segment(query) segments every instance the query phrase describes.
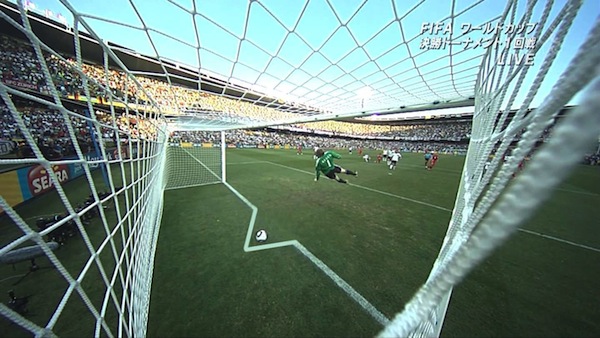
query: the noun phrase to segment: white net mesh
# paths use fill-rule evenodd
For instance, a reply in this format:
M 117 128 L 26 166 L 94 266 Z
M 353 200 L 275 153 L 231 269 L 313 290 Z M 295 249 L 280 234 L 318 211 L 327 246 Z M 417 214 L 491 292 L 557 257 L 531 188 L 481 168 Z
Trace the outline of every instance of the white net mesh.
M 10 302 L 0 304 L 0 311 L 9 321 L 37 336 L 66 335 L 72 332 L 87 336 L 144 336 L 146 328 L 153 260 L 162 208 L 164 161 L 166 140 L 166 121 L 158 111 L 158 106 L 147 102 L 154 109 L 142 110 L 138 100 L 148 100 L 144 89 L 134 78 L 123 75 L 125 86 L 131 94 L 123 100 L 116 97 L 108 86 L 108 64 L 120 63 L 109 48 L 103 48 L 103 63 L 92 69 L 83 63 L 77 20 L 74 32 L 75 57 L 67 59 L 46 45 L 33 32 L 32 23 L 21 6 L 16 13 L 0 12 L 1 19 L 19 32 L 19 39 L 3 36 L 4 61 L 0 89 L 3 129 L 14 142 L 14 156 L 4 156 L 0 161 L 3 176 L 0 204 L 3 226 L 0 256 L 2 263 L 17 264 L 14 271 L 7 265 L 2 265 L 3 286 L 14 287 Z M 29 297 L 38 297 L 38 302 L 46 303 L 51 311 L 28 317 L 26 305 Z M 81 102 L 74 102 L 65 95 L 65 83 L 59 77 L 67 78 L 76 85 Z M 44 275 L 45 285 L 39 286 L 30 273 Z M 34 259 L 46 255 L 50 265 L 38 266 Z M 33 208 L 21 203 L 35 199 L 46 199 Z M 13 325 L 2 328 L 10 336 L 17 334 Z M 97 105 L 101 99 L 108 101 L 101 107 Z
M 21 247 L 35 241 L 34 253 L 47 256 L 56 271 L 52 312 L 30 321 L 16 308 L 0 304 L 0 313 L 11 322 L 36 335 L 77 333 L 99 336 L 145 336 L 154 254 L 160 221 L 163 190 L 225 181 L 222 135 L 216 130 L 284 124 L 306 129 L 305 122 L 421 108 L 476 104 L 473 134 L 448 235 L 428 281 L 381 336 L 439 335 L 451 288 L 522 223 L 582 154 L 582 145 L 598 135 L 598 83 L 578 109 L 558 124 L 553 141 L 537 151 L 533 143 L 564 106 L 597 75 L 599 24 L 580 12 L 581 1 L 509 1 L 501 9 L 496 1 L 332 1 L 175 1 L 159 2 L 124 0 L 75 4 L 61 0 L 45 11 L 28 1 L 17 1 L 17 6 L 2 4 L 3 41 L 1 94 L 3 122 L 19 141 L 19 158 L 0 158 L 2 169 L 16 173 L 4 175 L 0 202 L 5 218 L 13 227 L 2 237 L 0 255 L 5 262 Z M 41 191 L 58 201 L 40 210 L 19 209 L 15 206 L 35 195 Z M 576 56 L 562 54 L 568 34 L 577 35 L 582 48 Z M 177 131 L 193 130 L 202 125 L 194 140 L 177 139 Z M 510 180 L 522 160 L 531 155 L 532 161 L 517 178 Z M 343 129 L 339 121 L 321 125 L 332 132 Z M 167 118 L 178 126 L 167 133 Z M 19 251 L 18 258 L 30 255 L 32 251 Z M 79 314 L 78 324 L 65 322 Z M 49 241 L 62 244 L 59 252 Z M 512 158 L 501 161 L 510 149 Z M 17 280 L 25 287 L 29 279 Z
M 598 115 L 600 86 L 598 63 L 600 59 L 600 22 L 596 21 L 595 26 L 557 82 L 547 78 L 548 72 L 564 44 L 564 40 L 581 6 L 581 1 L 570 1 L 559 7 L 560 11 L 553 21 L 549 18 L 554 3 L 546 2 L 538 18 L 533 17 L 535 2 L 530 2 L 521 17 L 516 16 L 517 9 L 513 3 L 507 7 L 501 21 L 506 26 L 533 20 L 539 24 L 534 33 L 537 43 L 532 52 L 538 60 L 543 61 L 540 70 L 532 74 L 529 67 L 514 65 L 500 67 L 498 56 L 490 50 L 482 64 L 476 90 L 476 105 L 471 140 L 452 217 L 444 244 L 428 280 L 405 308 L 379 336 L 424 336 L 439 335 L 452 288 L 471 270 L 501 244 L 528 219 L 562 179 L 566 176 L 593 142 L 600 127 Z M 573 96 L 589 84 L 596 77 L 595 82 L 591 85 L 583 102 L 577 109 L 556 124 L 548 143 L 539 148 L 536 143 L 554 122 L 557 115 Z M 531 102 L 544 82 L 551 82 L 552 90 L 537 109 L 530 109 Z M 532 84 L 527 91 L 522 90 L 522 85 L 529 75 Z M 526 92 L 524 101 L 516 104 L 515 99 L 520 92 Z M 509 114 L 515 105 L 519 108 L 514 114 Z M 520 36 L 515 32 L 510 39 Z
M 459 26 L 459 22 L 468 23 L 475 27 L 483 26 L 497 18 L 500 10 L 490 11 L 484 0 L 466 4 L 451 2 L 429 6 L 426 1 L 407 3 L 396 1 L 299 1 L 287 4 L 276 1 L 240 1 L 218 2 L 172 1 L 148 4 L 124 0 L 114 0 L 109 6 L 119 9 L 119 16 L 105 14 L 105 6 L 88 8 L 83 12 L 76 12 L 100 37 L 128 48 L 112 47 L 116 51 L 128 53 L 128 49 L 163 61 L 150 69 L 132 69 L 133 74 L 158 76 L 169 84 L 181 83 L 249 103 L 244 114 L 254 119 L 269 120 L 295 117 L 280 112 L 311 114 L 330 112 L 342 113 L 392 108 L 435 102 L 471 101 L 477 73 L 485 48 L 483 43 L 488 37 L 479 31 Z M 232 103 L 219 97 L 202 98 L 197 92 L 193 97 L 179 87 L 165 86 L 165 93 L 159 93 L 158 102 L 175 105 L 223 111 L 230 109 Z M 433 23 L 456 21 L 454 32 L 444 34 Z M 70 22 L 71 13 L 66 11 L 66 22 Z M 478 42 L 465 45 L 466 38 Z M 171 17 L 168 25 L 161 17 Z M 430 18 L 427 26 L 423 25 L 424 18 Z M 434 41 L 424 46 L 424 39 Z M 70 12 L 75 10 L 65 2 Z M 273 108 L 281 110 L 274 114 Z
M 224 180 L 223 165 L 224 158 L 222 158 L 223 152 L 221 136 L 222 132 L 194 131 L 187 131 L 181 132 L 177 130 L 170 133 L 169 148 L 167 154 L 167 182 L 166 189 L 182 188 L 210 184 L 219 183 Z

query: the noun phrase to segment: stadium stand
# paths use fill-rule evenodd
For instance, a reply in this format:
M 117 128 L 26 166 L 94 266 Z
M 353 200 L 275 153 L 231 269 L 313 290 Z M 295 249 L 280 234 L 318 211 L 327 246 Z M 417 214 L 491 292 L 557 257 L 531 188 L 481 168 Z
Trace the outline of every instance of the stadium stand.
M 284 128 L 255 131 L 233 131 L 228 138 L 228 143 L 242 147 L 277 145 L 335 148 L 362 147 L 368 149 L 397 149 L 404 152 L 415 152 L 432 151 L 451 154 L 465 154 L 471 131 L 471 121 L 466 119 L 433 122 L 422 120 L 412 121 L 397 125 L 387 125 L 333 121 L 326 121 L 290 125 Z M 144 92 L 136 92 L 133 79 L 116 70 L 109 70 L 107 74 L 101 65 L 83 64 L 83 73 L 97 82 L 90 86 L 90 95 L 97 108 L 95 114 L 99 121 L 106 120 L 108 112 L 101 109 L 110 99 L 142 105 L 148 104 L 148 95 L 168 111 L 175 114 L 201 112 L 204 118 L 227 119 L 249 122 L 272 121 L 294 117 L 295 113 L 285 112 L 180 86 L 170 86 L 166 82 L 137 75 L 134 80 L 142 85 Z M 31 46 L 25 42 L 2 34 L 0 38 L 0 68 L 3 80 L 7 83 L 42 94 L 48 94 L 47 85 Z M 66 134 L 61 114 L 46 107 L 37 107 L 31 103 L 23 102 L 21 107 L 27 124 L 51 158 L 72 155 L 74 150 Z M 52 74 L 52 78 L 63 97 L 79 101 L 83 99 L 81 75 L 74 71 L 74 59 L 65 54 L 64 59 L 48 54 L 45 59 Z M 0 106 L 2 139 L 13 142 L 15 156 L 26 157 L 31 155 L 6 107 Z M 133 131 L 132 137 L 153 138 L 152 127 L 142 119 L 123 115 L 118 119 L 120 131 Z M 195 132 L 179 132 L 171 136 L 171 142 L 210 142 L 209 133 Z M 88 147 L 92 140 L 83 118 L 78 122 L 81 144 Z M 582 162 L 590 164 L 598 164 L 598 154 L 591 154 Z M 103 132 L 102 138 L 114 140 L 117 136 Z M 548 128 L 540 141 L 544 141 L 552 128 Z M 82 117 L 87 115 L 87 109 L 80 108 Z

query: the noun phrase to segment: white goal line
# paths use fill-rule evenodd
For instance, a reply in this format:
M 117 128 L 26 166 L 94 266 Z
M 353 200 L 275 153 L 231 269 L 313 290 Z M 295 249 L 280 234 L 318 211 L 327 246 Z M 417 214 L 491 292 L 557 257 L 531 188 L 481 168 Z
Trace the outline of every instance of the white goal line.
M 295 248 L 299 251 L 324 273 L 351 298 L 357 303 L 372 317 L 383 326 L 387 326 L 391 321 L 349 284 L 338 275 L 330 268 L 313 254 L 297 240 L 291 240 L 254 246 L 250 246 L 250 242 L 255 225 L 258 208 L 228 183 L 224 182 L 225 186 L 231 191 L 251 209 L 252 213 L 247 232 L 243 248 L 245 252 L 252 252 L 283 247 L 291 246 Z

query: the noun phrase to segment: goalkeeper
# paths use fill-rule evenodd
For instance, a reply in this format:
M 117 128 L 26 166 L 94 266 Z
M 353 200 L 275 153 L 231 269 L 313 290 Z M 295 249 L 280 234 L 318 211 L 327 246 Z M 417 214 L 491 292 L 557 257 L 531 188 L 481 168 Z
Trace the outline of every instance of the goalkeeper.
M 324 151 L 321 149 L 315 149 L 316 164 L 315 169 L 316 173 L 315 182 L 319 180 L 321 172 L 327 177 L 331 179 L 335 180 L 340 183 L 348 183 L 347 181 L 337 176 L 338 173 L 343 173 L 349 175 L 357 176 L 359 172 L 354 172 L 350 170 L 345 169 L 333 163 L 333 159 L 339 159 L 342 157 L 334 151 Z

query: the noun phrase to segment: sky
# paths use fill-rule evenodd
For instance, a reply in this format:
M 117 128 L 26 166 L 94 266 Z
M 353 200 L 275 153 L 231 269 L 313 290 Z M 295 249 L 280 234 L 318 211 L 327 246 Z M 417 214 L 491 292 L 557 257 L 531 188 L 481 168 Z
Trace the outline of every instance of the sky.
M 59 15 L 72 26 L 73 16 L 68 6 L 100 37 L 147 55 L 173 60 L 227 80 L 285 100 L 299 102 L 328 111 L 344 113 L 363 110 L 374 111 L 381 109 L 450 100 L 464 99 L 474 95 L 475 82 L 485 47 L 476 45 L 480 38 L 489 39 L 493 36 L 483 31 L 487 22 L 495 26 L 507 3 L 497 0 L 309 0 L 170 0 L 130 0 L 78 1 L 54 0 L 32 0 L 36 11 L 50 10 L 54 19 Z M 560 51 L 531 106 L 536 108 L 548 93 L 600 15 L 600 1 L 585 1 Z M 545 25 L 538 24 L 546 1 L 540 0 L 533 9 L 531 18 L 523 21 L 526 33 L 524 40 L 533 36 L 537 27 L 546 29 L 567 0 L 556 0 Z M 550 47 L 550 41 L 541 46 L 522 88 L 529 88 Z M 453 44 L 439 48 L 425 48 L 426 40 L 438 42 L 445 39 Z M 516 23 L 525 12 L 526 1 L 521 0 L 516 7 Z M 440 29 L 451 28 L 452 32 L 424 30 L 440 21 Z M 513 108 L 522 102 L 526 91 L 520 90 Z M 516 54 L 512 46 L 507 54 Z M 578 104 L 578 96 L 570 104 Z

